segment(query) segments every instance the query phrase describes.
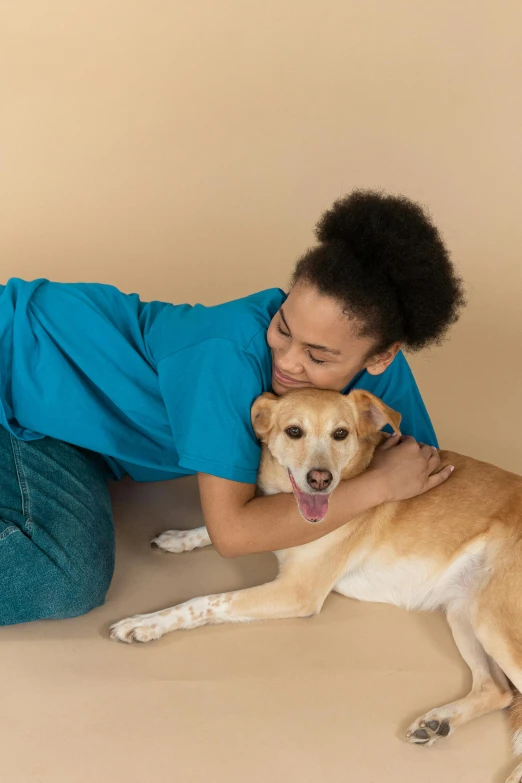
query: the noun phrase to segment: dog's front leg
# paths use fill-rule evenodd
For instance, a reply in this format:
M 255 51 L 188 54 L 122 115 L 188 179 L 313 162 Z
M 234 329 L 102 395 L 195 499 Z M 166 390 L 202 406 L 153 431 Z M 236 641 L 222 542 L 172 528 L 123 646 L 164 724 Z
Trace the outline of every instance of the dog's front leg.
M 319 612 L 326 596 L 319 598 L 307 594 L 302 588 L 296 590 L 296 583 L 280 578 L 275 581 L 260 586 L 238 591 L 195 598 L 177 606 L 148 614 L 137 615 L 120 621 L 111 627 L 110 637 L 114 640 L 130 643 L 136 641 L 145 642 L 158 639 L 166 633 L 176 630 L 192 629 L 203 625 L 308 616 Z

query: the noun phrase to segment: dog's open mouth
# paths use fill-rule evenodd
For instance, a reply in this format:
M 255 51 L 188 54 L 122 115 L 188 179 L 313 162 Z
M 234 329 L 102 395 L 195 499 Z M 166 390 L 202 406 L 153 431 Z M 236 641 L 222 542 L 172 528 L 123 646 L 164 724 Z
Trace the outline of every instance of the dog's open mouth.
M 297 485 L 291 472 L 288 471 L 294 494 L 301 514 L 308 522 L 315 523 L 322 521 L 327 514 L 330 494 L 308 493 L 301 491 Z

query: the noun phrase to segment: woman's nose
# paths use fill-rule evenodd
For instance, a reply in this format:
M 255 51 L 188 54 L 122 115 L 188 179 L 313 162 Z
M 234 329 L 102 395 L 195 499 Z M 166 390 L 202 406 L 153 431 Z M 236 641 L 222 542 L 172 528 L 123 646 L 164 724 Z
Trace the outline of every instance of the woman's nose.
M 288 346 L 277 354 L 277 363 L 282 372 L 292 375 L 300 374 L 304 369 L 297 350 L 291 346 Z

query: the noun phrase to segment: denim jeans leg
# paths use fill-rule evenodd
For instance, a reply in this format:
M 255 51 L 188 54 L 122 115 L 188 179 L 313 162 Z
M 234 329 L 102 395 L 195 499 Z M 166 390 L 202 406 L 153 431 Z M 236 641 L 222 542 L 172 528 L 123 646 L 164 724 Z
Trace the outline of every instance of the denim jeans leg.
M 64 618 L 80 615 L 103 603 L 112 578 L 114 566 L 114 526 L 103 458 L 49 438 L 28 442 L 15 440 L 4 428 L 0 427 L 0 626 L 35 620 Z

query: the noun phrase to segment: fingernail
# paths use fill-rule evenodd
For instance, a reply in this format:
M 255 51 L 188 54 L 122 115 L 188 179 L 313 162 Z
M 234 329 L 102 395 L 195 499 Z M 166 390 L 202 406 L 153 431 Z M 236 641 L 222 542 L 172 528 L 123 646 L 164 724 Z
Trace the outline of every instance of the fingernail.
M 450 472 L 453 472 L 455 468 L 453 467 L 455 466 L 450 466 Z

